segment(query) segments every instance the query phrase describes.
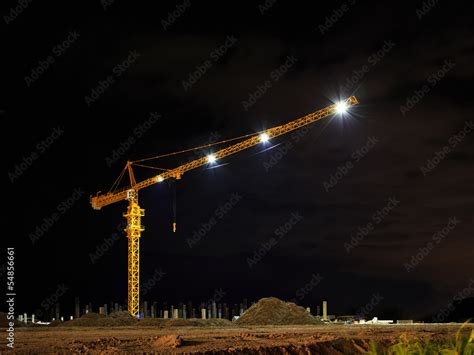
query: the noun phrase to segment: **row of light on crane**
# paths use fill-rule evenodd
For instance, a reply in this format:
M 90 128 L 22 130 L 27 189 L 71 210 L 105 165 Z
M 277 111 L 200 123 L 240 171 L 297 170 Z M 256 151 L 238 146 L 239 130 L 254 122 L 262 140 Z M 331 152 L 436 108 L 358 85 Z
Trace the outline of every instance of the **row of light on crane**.
M 337 103 L 336 104 L 335 109 L 337 113 L 342 115 L 343 114 L 347 111 L 348 107 L 347 103 L 345 101 L 341 101 Z M 266 132 L 259 134 L 259 138 L 260 142 L 265 143 L 269 141 L 270 137 Z M 209 154 L 208 156 L 207 154 L 207 159 L 208 163 L 212 164 L 216 162 L 217 158 L 214 154 Z
M 337 103 L 336 104 L 335 109 L 337 113 L 342 115 L 343 114 L 347 111 L 349 107 L 347 103 L 345 101 L 341 101 Z M 265 143 L 269 141 L 270 137 L 268 133 L 263 132 L 259 135 L 259 139 L 261 143 Z M 206 157 L 207 159 L 208 164 L 212 164 L 216 162 L 217 158 L 214 154 L 210 154 Z M 158 175 L 158 180 L 159 182 L 163 181 L 163 177 L 159 176 Z
M 259 139 L 261 143 L 265 143 L 269 141 L 270 137 L 269 134 L 264 132 L 259 135 Z M 214 154 L 210 154 L 208 155 L 207 156 L 207 162 L 211 164 L 216 162 L 217 158 Z

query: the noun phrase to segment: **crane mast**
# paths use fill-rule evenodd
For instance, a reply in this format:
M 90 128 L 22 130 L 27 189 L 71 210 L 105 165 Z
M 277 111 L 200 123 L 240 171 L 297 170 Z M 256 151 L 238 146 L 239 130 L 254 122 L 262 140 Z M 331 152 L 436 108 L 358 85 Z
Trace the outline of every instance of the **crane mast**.
M 141 224 L 141 218 L 145 213 L 138 203 L 138 191 L 147 187 L 171 178 L 180 179 L 184 173 L 205 165 L 212 161 L 221 159 L 262 143 L 263 136 L 266 140 L 283 135 L 320 120 L 328 116 L 341 112 L 359 103 L 354 95 L 342 101 L 282 125 L 271 128 L 242 141 L 217 151 L 210 156 L 204 156 L 170 170 L 165 171 L 157 175 L 139 182 L 136 182 L 132 167 L 133 162 L 128 161 L 126 167 L 130 180 L 130 186 L 114 191 L 103 194 L 98 194 L 90 200 L 93 209 L 99 210 L 103 207 L 121 201 L 128 200 L 127 212 L 123 214 L 127 221 L 126 232 L 128 240 L 128 312 L 133 316 L 137 316 L 139 312 L 139 240 L 144 228 Z

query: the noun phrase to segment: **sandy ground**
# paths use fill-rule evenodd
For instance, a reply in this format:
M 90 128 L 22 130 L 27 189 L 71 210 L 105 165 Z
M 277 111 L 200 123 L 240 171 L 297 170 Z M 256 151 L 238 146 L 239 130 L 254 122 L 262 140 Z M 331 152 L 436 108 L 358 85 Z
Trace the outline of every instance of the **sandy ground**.
M 183 353 L 214 354 L 218 353 L 255 354 L 347 354 L 363 353 L 368 350 L 370 342 L 374 341 L 388 345 L 395 343 L 402 336 L 412 339 L 444 340 L 455 336 L 456 331 L 460 328 L 460 324 L 423 324 L 419 325 L 343 325 L 267 326 L 229 327 L 222 328 L 208 327 L 176 327 L 168 328 L 146 327 L 120 327 L 114 328 L 82 327 L 16 328 L 15 353 L 98 353 L 102 354 L 123 353 Z M 1 353 L 9 353 L 3 336 L 1 342 Z M 471 331 L 473 326 L 469 325 L 466 330 Z

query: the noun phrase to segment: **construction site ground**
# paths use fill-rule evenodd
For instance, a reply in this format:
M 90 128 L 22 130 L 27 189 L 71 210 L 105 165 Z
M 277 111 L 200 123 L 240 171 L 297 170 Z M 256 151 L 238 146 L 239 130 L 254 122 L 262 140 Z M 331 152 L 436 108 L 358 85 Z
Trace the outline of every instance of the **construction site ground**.
M 15 353 L 98 353 L 102 354 L 143 352 L 150 353 L 165 353 L 220 354 L 225 353 L 248 354 L 347 354 L 363 353 L 369 350 L 371 341 L 387 346 L 397 343 L 401 339 L 427 340 L 444 342 L 448 339 L 453 339 L 461 324 L 362 325 L 354 324 L 286 325 L 273 326 L 267 325 L 258 325 L 244 326 L 233 323 L 218 325 L 214 324 L 194 326 L 180 325 L 165 322 L 151 326 L 142 325 L 111 327 L 85 327 L 67 326 L 17 327 L 15 331 Z M 467 325 L 462 331 L 471 332 L 474 325 Z M 6 349 L 5 344 L 2 344 L 2 349 Z M 9 351 L 2 350 L 3 354 Z

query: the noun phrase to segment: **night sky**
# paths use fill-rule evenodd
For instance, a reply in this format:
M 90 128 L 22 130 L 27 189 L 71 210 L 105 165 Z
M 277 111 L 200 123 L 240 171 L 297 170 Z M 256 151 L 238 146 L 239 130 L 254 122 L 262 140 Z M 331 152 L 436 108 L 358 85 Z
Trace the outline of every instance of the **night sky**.
M 8 1 L 2 5 L 3 58 L 1 114 L 8 127 L 3 133 L 7 163 L 7 244 L 16 248 L 17 311 L 41 309 L 58 289 L 66 289 L 59 300 L 65 310 L 72 312 L 74 296 L 98 306 L 111 300 L 125 303 L 127 292 L 127 241 L 122 231 L 126 201 L 93 211 L 88 196 L 107 191 L 127 162 L 256 132 L 297 118 L 355 94 L 360 103 L 346 115 L 329 117 L 301 132 L 286 135 L 223 160 L 217 169 L 204 167 L 188 173 L 175 185 L 163 183 L 140 191 L 140 204 L 146 211 L 141 246 L 141 279 L 144 284 L 160 272 L 164 274 L 142 299 L 173 304 L 190 300 L 201 303 L 223 290 L 222 302 L 233 303 L 273 296 L 313 307 L 327 299 L 330 314 L 354 313 L 377 299 L 376 313 L 395 308 L 410 318 L 438 312 L 462 292 L 465 298 L 473 293 L 474 129 L 472 86 L 474 75 L 473 5 L 445 2 L 399 4 L 352 0 L 332 2 L 319 6 L 279 0 L 249 4 L 222 2 L 206 5 L 192 0 L 164 3 L 160 8 L 119 0 L 89 2 L 88 6 L 69 3 L 52 4 Z M 145 163 L 169 169 L 216 149 L 216 148 Z M 137 179 L 147 178 L 155 172 L 137 166 Z M 172 234 L 173 204 L 177 215 L 177 232 Z

